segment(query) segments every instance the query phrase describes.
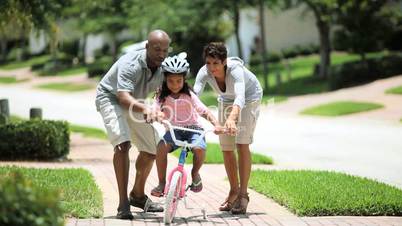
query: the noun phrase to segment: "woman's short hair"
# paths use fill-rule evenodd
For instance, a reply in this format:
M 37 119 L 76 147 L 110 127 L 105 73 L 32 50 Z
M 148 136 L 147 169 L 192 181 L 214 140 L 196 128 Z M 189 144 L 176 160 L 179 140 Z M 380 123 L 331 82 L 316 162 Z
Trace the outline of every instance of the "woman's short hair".
M 205 61 L 207 57 L 217 58 L 221 60 L 223 62 L 227 57 L 227 50 L 225 45 L 221 42 L 209 42 L 204 48 L 203 53 L 203 57 L 204 61 Z

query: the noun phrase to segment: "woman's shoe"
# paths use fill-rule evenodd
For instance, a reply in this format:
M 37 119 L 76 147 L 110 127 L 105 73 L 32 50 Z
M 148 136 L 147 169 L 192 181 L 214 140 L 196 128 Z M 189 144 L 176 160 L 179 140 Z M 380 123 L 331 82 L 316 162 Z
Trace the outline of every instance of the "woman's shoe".
M 239 194 L 235 203 L 235 204 L 231 210 L 231 213 L 234 214 L 245 214 L 247 210 L 247 207 L 249 202 L 249 198 L 248 193 L 244 194 Z
M 227 200 L 229 199 L 227 198 L 224 203 L 223 202 L 219 208 L 220 211 L 230 211 L 232 209 L 233 205 L 233 203 Z
M 164 185 L 159 184 L 158 186 L 154 187 L 151 191 L 151 195 L 156 197 L 160 197 L 164 196 Z

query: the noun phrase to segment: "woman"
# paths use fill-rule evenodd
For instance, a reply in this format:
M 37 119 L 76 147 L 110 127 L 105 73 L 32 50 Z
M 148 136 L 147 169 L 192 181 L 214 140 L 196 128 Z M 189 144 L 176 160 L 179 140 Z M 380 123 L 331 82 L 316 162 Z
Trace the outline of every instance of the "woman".
M 263 92 L 260 84 L 255 75 L 246 68 L 241 59 L 234 57 L 227 58 L 227 50 L 224 43 L 214 42 L 204 46 L 203 57 L 205 64 L 199 71 L 197 75 L 194 90 L 197 95 L 200 95 L 206 83 L 208 83 L 218 95 L 219 115 L 219 121 L 230 133 L 219 136 L 221 149 L 223 150 L 224 163 L 230 185 L 230 191 L 228 196 L 219 209 L 222 211 L 230 211 L 234 214 L 245 214 L 249 200 L 247 188 L 251 170 L 251 156 L 249 146 L 253 140 L 253 135 L 256 123 L 259 113 L 259 108 Z M 234 151 L 236 146 L 238 155 L 238 167 Z M 240 185 L 239 183 L 237 169 L 239 168 Z

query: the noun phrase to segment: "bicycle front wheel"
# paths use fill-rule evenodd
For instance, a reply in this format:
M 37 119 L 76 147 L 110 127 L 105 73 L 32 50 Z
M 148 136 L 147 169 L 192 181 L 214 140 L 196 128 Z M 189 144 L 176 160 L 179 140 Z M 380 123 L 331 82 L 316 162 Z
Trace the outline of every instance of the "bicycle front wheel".
M 164 215 L 164 223 L 169 225 L 172 221 L 175 215 L 177 209 L 181 187 L 182 173 L 180 172 L 175 172 L 172 177 L 169 188 L 166 198 L 165 202 Z

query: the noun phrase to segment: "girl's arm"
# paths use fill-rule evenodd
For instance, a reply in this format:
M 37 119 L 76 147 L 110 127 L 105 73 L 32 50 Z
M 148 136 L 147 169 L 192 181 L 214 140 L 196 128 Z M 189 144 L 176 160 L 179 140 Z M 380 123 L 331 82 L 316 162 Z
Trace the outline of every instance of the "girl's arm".
M 203 118 L 207 119 L 210 123 L 216 127 L 219 127 L 220 125 L 218 121 L 212 113 L 201 101 L 195 94 L 191 92 L 191 97 L 193 106 L 198 114 L 202 116 Z

